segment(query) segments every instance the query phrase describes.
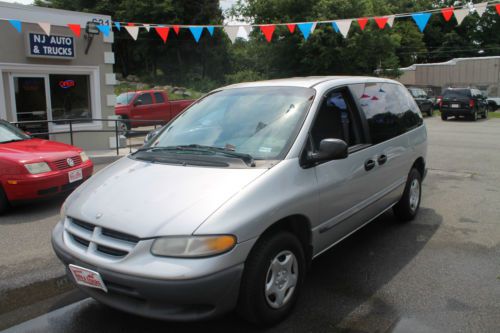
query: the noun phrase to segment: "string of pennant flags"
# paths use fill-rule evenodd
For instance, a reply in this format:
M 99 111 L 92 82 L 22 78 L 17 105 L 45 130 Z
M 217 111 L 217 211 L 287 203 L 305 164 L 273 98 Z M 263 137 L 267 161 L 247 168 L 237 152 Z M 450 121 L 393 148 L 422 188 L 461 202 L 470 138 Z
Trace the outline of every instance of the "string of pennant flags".
M 472 7 L 468 5 L 460 7 L 450 7 L 419 12 L 397 14 L 375 17 L 365 17 L 353 19 L 345 19 L 322 21 L 301 22 L 291 23 L 257 24 L 223 25 L 185 25 L 151 24 L 142 23 L 122 22 L 115 21 L 110 24 L 96 24 L 97 28 L 105 37 L 109 36 L 114 26 L 117 31 L 126 30 L 133 40 L 137 40 L 141 28 L 145 29 L 148 33 L 153 28 L 165 44 L 172 29 L 176 35 L 179 35 L 181 29 L 188 29 L 191 33 L 195 41 L 198 43 L 205 28 L 212 37 L 216 28 L 221 29 L 224 31 L 233 44 L 238 36 L 248 36 L 254 28 L 259 28 L 267 42 L 271 42 L 277 26 L 286 26 L 292 35 L 298 29 L 306 41 L 316 28 L 317 24 L 324 24 L 331 25 L 335 32 L 340 34 L 346 39 L 353 22 L 357 22 L 362 32 L 370 20 L 374 21 L 380 30 L 393 26 L 396 19 L 411 17 L 421 32 L 425 30 L 430 18 L 434 14 L 441 14 L 446 22 L 449 22 L 454 16 L 459 26 L 468 15 L 475 12 L 482 18 L 488 7 L 494 8 L 500 16 L 500 3 L 497 1 L 489 2 L 475 3 Z M 67 26 L 73 33 L 76 37 L 80 37 L 82 28 L 79 24 L 74 24 L 68 23 Z M 22 32 L 22 21 L 14 19 L 8 19 L 9 23 L 20 33 Z M 45 34 L 50 36 L 51 32 L 51 24 L 44 22 L 38 22 L 38 24 Z

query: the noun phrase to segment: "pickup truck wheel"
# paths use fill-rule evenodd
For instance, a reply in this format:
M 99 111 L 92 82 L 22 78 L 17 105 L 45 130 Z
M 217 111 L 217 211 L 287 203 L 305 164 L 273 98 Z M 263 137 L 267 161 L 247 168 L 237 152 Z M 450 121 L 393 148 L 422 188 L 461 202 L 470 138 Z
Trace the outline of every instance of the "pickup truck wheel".
M 0 188 L 0 215 L 1 215 L 6 212 L 9 207 L 9 203 L 5 193 L 1 187 Z
M 118 132 L 123 135 L 124 135 L 131 129 L 130 122 L 125 120 L 127 120 L 128 119 L 124 118 L 125 121 L 120 121 L 118 123 Z
M 442 113 L 441 115 L 441 119 L 444 121 L 446 121 L 448 119 L 446 115 Z
M 482 116 L 483 119 L 487 119 L 488 117 L 488 111 L 489 110 L 485 109 Z
M 471 119 L 472 121 L 476 121 L 478 120 L 478 116 L 477 111 L 474 111 L 472 115 L 471 114 Z
M 412 168 L 409 174 L 403 195 L 400 200 L 393 208 L 394 213 L 399 220 L 403 222 L 407 222 L 413 220 L 417 214 L 420 206 L 421 196 L 421 182 L 422 176 L 416 168 Z
M 301 243 L 292 233 L 280 231 L 279 233 L 267 235 L 260 239 L 251 252 L 245 264 L 245 268 L 241 284 L 237 310 L 244 319 L 258 325 L 265 326 L 276 324 L 288 316 L 296 302 L 304 277 L 306 269 L 305 256 Z

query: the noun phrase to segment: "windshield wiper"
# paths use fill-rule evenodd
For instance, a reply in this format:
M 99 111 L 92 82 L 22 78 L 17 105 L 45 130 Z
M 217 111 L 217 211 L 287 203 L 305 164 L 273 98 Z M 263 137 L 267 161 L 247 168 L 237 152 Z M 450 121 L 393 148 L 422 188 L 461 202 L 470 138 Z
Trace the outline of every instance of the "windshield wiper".
M 210 151 L 222 154 L 227 156 L 232 157 L 238 158 L 242 160 L 248 165 L 255 168 L 255 162 L 253 157 L 249 154 L 232 151 L 225 148 L 213 146 L 208 146 L 196 144 L 191 144 L 189 145 L 183 145 L 175 147 L 182 150 L 191 150 L 191 149 L 203 151 Z
M 137 150 L 136 153 L 139 152 L 148 151 L 152 152 L 157 151 L 190 151 L 209 152 L 221 154 L 230 157 L 238 158 L 244 161 L 248 165 L 255 168 L 255 162 L 252 156 L 248 154 L 231 151 L 224 148 L 212 146 L 208 146 L 195 144 L 191 144 L 189 145 L 170 146 L 162 147 L 144 147 Z

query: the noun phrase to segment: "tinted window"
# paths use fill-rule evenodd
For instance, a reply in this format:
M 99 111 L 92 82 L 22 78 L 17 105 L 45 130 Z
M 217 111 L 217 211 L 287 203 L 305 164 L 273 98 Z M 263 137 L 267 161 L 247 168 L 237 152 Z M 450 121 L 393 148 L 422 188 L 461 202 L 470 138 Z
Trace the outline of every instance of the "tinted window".
M 141 106 L 142 105 L 146 105 L 153 104 L 153 102 L 152 97 L 150 93 L 144 93 L 146 94 L 142 94 L 137 98 L 140 99 L 142 102 Z
M 471 93 L 470 89 L 446 89 L 443 94 L 443 98 L 450 97 L 471 97 Z
M 344 140 L 350 146 L 352 146 L 360 143 L 356 135 L 353 114 L 353 107 L 346 89 L 332 91 L 327 95 L 322 103 L 315 120 L 314 126 L 312 128 L 311 133 L 312 143 L 316 152 L 318 150 L 321 140 L 329 138 L 334 138 Z
M 158 92 L 155 92 L 154 94 L 156 102 L 157 103 L 164 103 L 165 101 L 162 93 Z
M 375 144 L 388 140 L 404 133 L 422 124 L 423 121 L 419 112 L 418 107 L 407 89 L 397 84 L 385 83 L 368 83 L 353 86 L 353 89 L 367 119 L 372 143 Z

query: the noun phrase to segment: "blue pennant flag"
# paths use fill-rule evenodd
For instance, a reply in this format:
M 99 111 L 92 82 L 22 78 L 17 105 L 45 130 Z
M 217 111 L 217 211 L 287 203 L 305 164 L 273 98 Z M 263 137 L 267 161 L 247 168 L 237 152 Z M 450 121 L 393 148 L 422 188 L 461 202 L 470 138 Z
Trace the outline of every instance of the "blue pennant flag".
M 432 13 L 415 13 L 417 14 L 412 14 L 412 17 L 416 23 L 419 28 L 421 32 L 423 32 L 430 18 L 431 14 Z
M 332 22 L 332 26 L 335 32 L 338 33 L 339 33 L 340 30 L 339 29 L 338 24 L 337 26 L 336 22 Z
M 305 39 L 307 40 L 311 32 L 312 26 L 313 28 L 313 23 L 301 23 L 297 24 L 298 27 L 302 33 Z
M 114 22 L 115 26 L 119 32 L 121 30 L 121 26 L 120 22 Z
M 381 87 L 379 91 L 379 92 L 384 93 L 385 93 L 385 92 Z
M 21 21 L 12 19 L 10 19 L 8 20 L 13 27 L 20 33 L 21 33 L 22 29 L 21 25 Z
M 193 27 L 189 27 L 189 29 L 191 32 L 197 43 L 198 42 L 199 42 L 201 35 L 203 31 L 203 27 L 195 26 L 191 26 Z
M 108 25 L 97 25 L 97 27 L 102 34 L 106 37 L 108 37 L 110 32 L 110 26 Z
M 212 26 L 208 26 L 207 29 L 209 32 L 212 37 L 214 33 L 214 27 Z

